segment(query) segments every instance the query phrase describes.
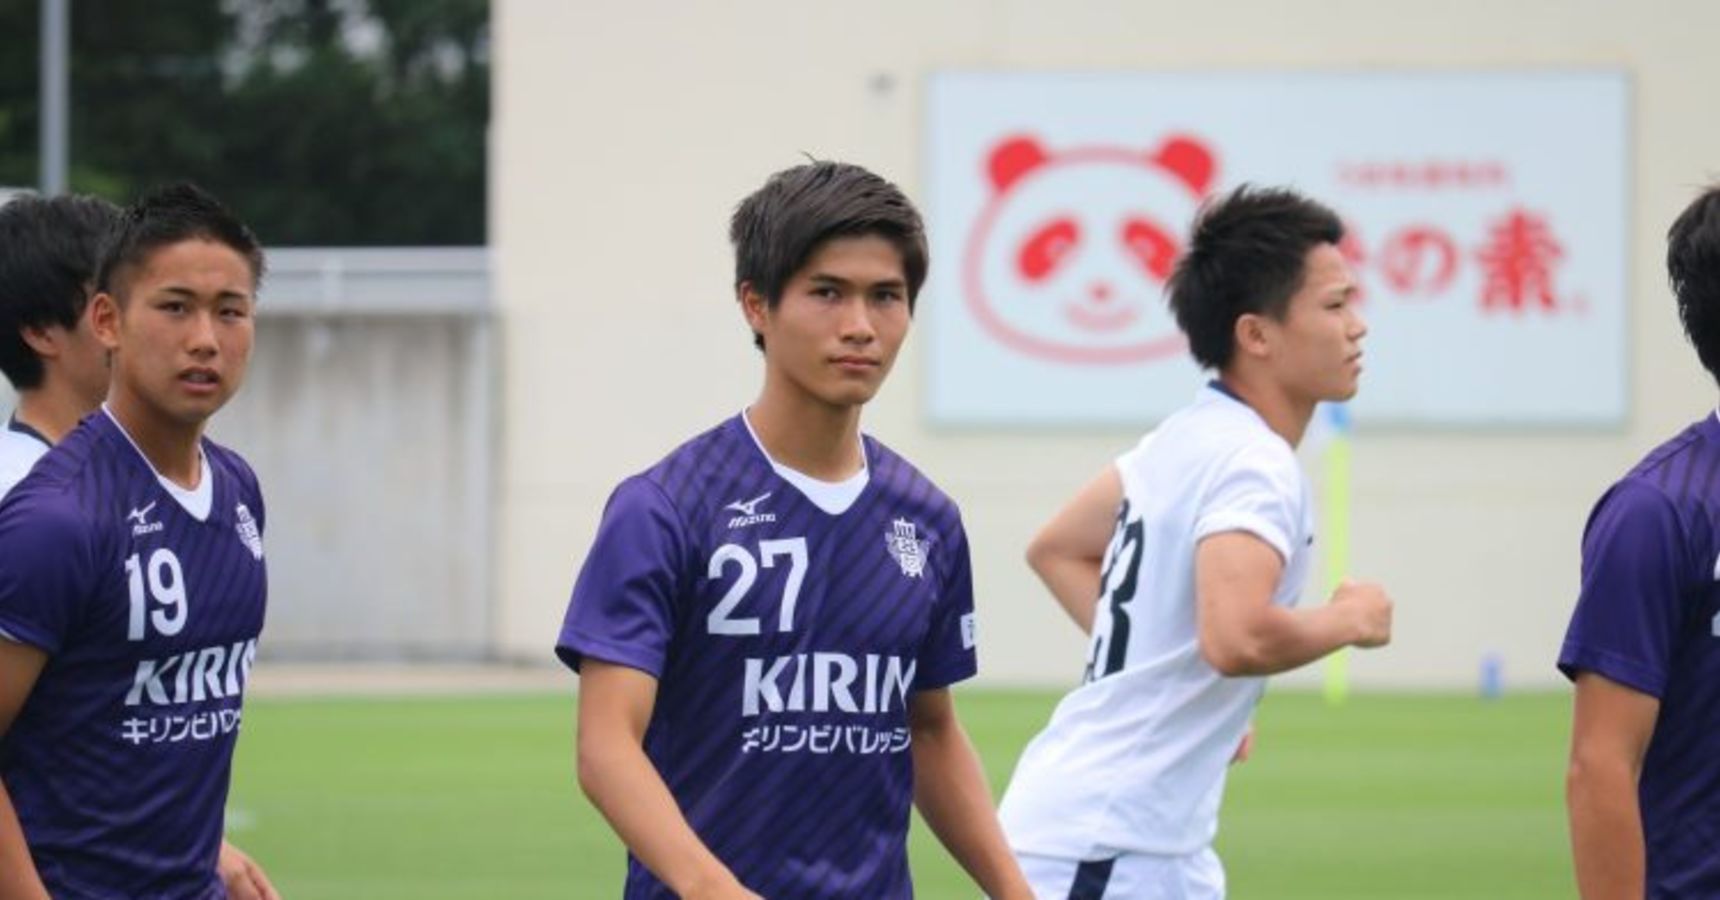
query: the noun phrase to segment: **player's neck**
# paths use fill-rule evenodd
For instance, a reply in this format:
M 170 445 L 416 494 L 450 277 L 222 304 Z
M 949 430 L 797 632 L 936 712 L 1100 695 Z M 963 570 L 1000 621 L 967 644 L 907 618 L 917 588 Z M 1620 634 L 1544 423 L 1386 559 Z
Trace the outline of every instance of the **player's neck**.
M 107 402 L 108 410 L 160 476 L 188 490 L 196 489 L 202 476 L 198 446 L 203 428 L 201 423 L 191 426 L 168 420 L 136 398 L 116 388 Z
M 747 411 L 747 419 L 765 450 L 775 462 L 817 479 L 827 481 L 841 481 L 854 475 L 865 466 L 859 442 L 860 406 L 832 406 L 804 396 L 792 397 L 767 385 L 757 400 Z
M 18 421 L 30 427 L 54 444 L 59 443 L 93 408 L 69 386 L 49 377 L 37 388 L 20 392 L 15 415 Z
M 1233 370 L 1221 374 L 1218 380 L 1232 393 L 1257 413 L 1272 431 L 1280 436 L 1292 447 L 1298 446 L 1305 433 L 1316 406 L 1313 401 L 1297 398 L 1281 384 L 1252 372 Z

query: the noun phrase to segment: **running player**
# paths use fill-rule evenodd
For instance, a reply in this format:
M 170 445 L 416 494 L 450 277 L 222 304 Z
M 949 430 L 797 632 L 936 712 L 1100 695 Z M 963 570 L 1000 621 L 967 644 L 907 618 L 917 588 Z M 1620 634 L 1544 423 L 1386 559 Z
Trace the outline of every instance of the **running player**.
M 1224 872 L 1211 848 L 1228 762 L 1237 754 L 1268 675 L 1302 666 L 1344 646 L 1378 647 L 1389 640 L 1391 603 L 1378 585 L 1346 581 L 1323 607 L 1295 610 L 1310 556 L 1312 512 L 1295 452 L 1318 402 L 1349 399 L 1357 389 L 1365 325 L 1353 305 L 1357 285 L 1337 247 L 1343 228 L 1332 211 L 1291 191 L 1242 188 L 1202 211 L 1170 284 L 1170 304 L 1196 361 L 1216 375 L 1188 407 L 1170 417 L 1088 484 L 1042 530 L 1029 549 L 1030 564 L 1091 639 L 1082 683 L 1061 702 L 1047 727 L 1026 747 L 1001 806 L 1005 829 L 1039 898 L 1212 898 L 1224 896 Z

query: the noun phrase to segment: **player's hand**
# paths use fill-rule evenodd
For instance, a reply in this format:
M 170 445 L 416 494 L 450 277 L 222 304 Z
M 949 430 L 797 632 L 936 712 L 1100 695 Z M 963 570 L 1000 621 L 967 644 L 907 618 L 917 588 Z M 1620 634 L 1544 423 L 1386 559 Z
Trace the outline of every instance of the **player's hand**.
M 1349 642 L 1355 646 L 1366 648 L 1380 647 L 1389 643 L 1391 638 L 1393 603 L 1382 586 L 1374 582 L 1344 579 L 1333 592 L 1331 603 L 1344 609 L 1348 614 L 1356 636 Z
M 247 855 L 223 839 L 217 861 L 217 870 L 230 900 L 281 900 L 280 895 L 275 889 L 260 866 Z
M 1230 761 L 1232 765 L 1239 764 L 1247 761 L 1251 756 L 1255 740 L 1255 731 L 1251 723 L 1236 748 Z

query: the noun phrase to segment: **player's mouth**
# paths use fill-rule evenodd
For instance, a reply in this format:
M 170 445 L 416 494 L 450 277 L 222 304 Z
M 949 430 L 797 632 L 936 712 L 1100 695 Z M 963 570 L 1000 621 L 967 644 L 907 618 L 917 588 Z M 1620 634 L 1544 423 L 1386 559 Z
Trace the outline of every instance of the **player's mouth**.
M 869 374 L 877 371 L 881 364 L 879 360 L 868 357 L 851 355 L 831 358 L 831 363 L 842 372 L 850 374 Z
M 183 388 L 194 395 L 203 396 L 213 395 L 219 390 L 221 381 L 219 373 L 215 369 L 204 367 L 195 367 L 184 370 L 179 374 L 178 379 Z

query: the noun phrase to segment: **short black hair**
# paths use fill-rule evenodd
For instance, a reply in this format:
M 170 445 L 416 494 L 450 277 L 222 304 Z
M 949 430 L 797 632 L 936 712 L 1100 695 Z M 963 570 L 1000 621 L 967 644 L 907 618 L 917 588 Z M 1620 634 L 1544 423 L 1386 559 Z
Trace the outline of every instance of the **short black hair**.
M 1720 184 L 1705 189 L 1676 219 L 1668 231 L 1667 269 L 1682 325 L 1702 364 L 1720 383 Z
M 212 196 L 193 184 L 181 182 L 153 190 L 125 209 L 103 253 L 97 276 L 97 290 L 123 300 L 119 285 L 145 262 L 151 253 L 163 247 L 188 240 L 201 239 L 227 245 L 246 260 L 255 284 L 261 283 L 265 269 L 264 253 L 252 230 Z
M 1289 301 L 1304 283 L 1307 253 L 1320 244 L 1338 244 L 1344 236 L 1342 221 L 1331 209 L 1288 188 L 1263 188 L 1244 184 L 1205 205 L 1194 223 L 1188 247 L 1168 282 L 1169 305 L 1196 361 L 1208 369 L 1221 370 L 1230 364 L 1235 352 L 1235 323 L 1244 314 L 1263 314 L 1281 321 L 1287 313 Z
M 88 303 L 104 241 L 119 216 L 119 208 L 104 200 L 87 196 L 65 195 L 48 198 L 26 193 L 0 205 L 0 368 L 16 390 L 31 390 L 40 386 L 45 374 L 41 360 L 21 336 L 24 329 L 57 326 L 74 330 Z
M 748 284 L 774 308 L 787 284 L 827 240 L 877 234 L 892 244 L 901 256 L 910 312 L 928 271 L 928 249 L 921 215 L 895 184 L 855 164 L 816 160 L 778 172 L 739 204 L 730 221 L 730 239 L 735 251 L 735 287 Z M 754 334 L 755 345 L 762 348 L 762 337 Z

